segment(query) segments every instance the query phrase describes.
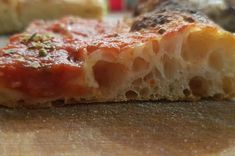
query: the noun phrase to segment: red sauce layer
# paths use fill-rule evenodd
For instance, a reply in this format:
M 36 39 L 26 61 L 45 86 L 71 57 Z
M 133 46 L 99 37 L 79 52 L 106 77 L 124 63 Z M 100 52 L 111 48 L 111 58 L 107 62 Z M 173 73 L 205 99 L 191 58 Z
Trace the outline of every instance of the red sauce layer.
M 37 21 L 31 24 L 31 25 L 24 33 L 15 35 L 11 37 L 8 45 L 4 48 L 0 49 L 0 84 L 7 88 L 17 90 L 31 97 L 52 97 L 78 95 L 87 94 L 89 89 L 85 86 L 83 66 L 85 60 L 85 56 L 90 54 L 98 49 L 110 52 L 118 53 L 123 51 L 123 49 L 131 47 L 142 42 L 146 42 L 150 39 L 157 36 L 153 33 L 129 32 L 129 28 L 121 24 L 116 24 L 114 25 L 99 21 L 68 17 L 60 20 L 51 22 Z M 77 83 L 70 83 L 74 81 Z

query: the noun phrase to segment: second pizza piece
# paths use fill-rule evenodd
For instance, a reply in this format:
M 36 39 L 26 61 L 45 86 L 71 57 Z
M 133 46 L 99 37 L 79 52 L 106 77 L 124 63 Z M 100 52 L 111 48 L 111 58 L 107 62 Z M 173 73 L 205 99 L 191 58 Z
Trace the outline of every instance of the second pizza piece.
M 104 0 L 6 0 L 0 0 L 0 23 L 1 25 L 0 30 L 0 34 L 11 33 L 21 31 L 31 22 L 36 19 L 49 20 L 55 19 L 70 15 L 82 17 L 86 18 L 101 19 L 103 18 L 105 7 Z

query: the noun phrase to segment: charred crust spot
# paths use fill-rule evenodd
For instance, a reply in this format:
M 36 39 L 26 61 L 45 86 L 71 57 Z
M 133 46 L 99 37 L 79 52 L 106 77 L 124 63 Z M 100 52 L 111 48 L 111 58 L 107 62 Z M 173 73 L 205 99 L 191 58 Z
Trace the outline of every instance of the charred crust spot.
M 169 18 L 168 20 L 169 16 L 165 15 L 160 15 L 156 16 L 156 18 L 154 19 L 154 23 L 155 25 L 159 24 L 162 25 L 170 22 Z
M 175 0 L 160 0 L 159 2 L 155 4 L 154 9 L 149 9 L 148 13 L 145 12 L 134 20 L 133 24 L 131 28 L 131 31 L 138 31 L 142 29 L 155 28 L 153 29 L 159 30 L 159 28 L 163 28 L 168 31 L 169 31 L 177 26 L 180 26 L 184 23 L 193 23 L 195 22 L 207 24 L 214 24 L 208 17 L 198 11 L 189 3 L 185 1 Z M 153 8 L 153 6 L 150 7 Z
M 188 9 L 188 12 L 191 14 L 196 14 L 198 12 L 196 10 Z
M 163 34 L 167 31 L 166 30 L 162 28 L 158 30 L 158 33 L 162 35 Z
M 147 15 L 145 17 L 141 18 L 135 22 L 134 23 L 132 26 L 131 31 L 138 31 L 145 28 L 154 27 L 162 25 L 166 25 L 167 23 L 171 22 L 171 17 L 169 15 L 161 14 L 151 14 Z
M 183 20 L 189 23 L 192 23 L 196 21 L 191 17 L 183 17 L 185 19 Z
M 110 38 L 114 37 L 118 37 L 120 35 L 117 33 L 114 33 L 106 35 L 106 37 Z
M 184 89 L 183 92 L 186 97 L 189 97 L 191 95 L 191 91 L 188 89 Z
M 131 29 L 131 31 L 138 31 L 144 28 L 147 28 L 148 26 L 149 25 L 145 22 L 143 22 L 144 20 L 143 21 L 139 20 L 140 21 L 135 21 L 132 26 Z

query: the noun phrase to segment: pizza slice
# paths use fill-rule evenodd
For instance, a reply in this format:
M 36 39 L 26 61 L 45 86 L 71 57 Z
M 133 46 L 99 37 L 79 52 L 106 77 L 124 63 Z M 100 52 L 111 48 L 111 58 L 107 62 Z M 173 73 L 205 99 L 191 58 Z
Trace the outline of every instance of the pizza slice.
M 205 98 L 222 99 L 232 99 L 235 95 L 235 36 L 219 27 L 202 14 L 191 7 L 186 3 L 169 0 L 161 2 L 153 11 L 141 15 L 136 18 L 131 26 L 121 23 L 113 25 L 106 22 L 69 17 L 56 21 L 49 22 L 37 21 L 32 24 L 24 33 L 12 36 L 8 45 L 0 50 L 0 104 L 10 107 L 21 106 L 33 106 L 38 107 L 51 106 L 63 103 L 64 104 L 79 103 L 140 100 L 157 100 L 164 99 L 173 101 L 178 100 L 196 100 Z

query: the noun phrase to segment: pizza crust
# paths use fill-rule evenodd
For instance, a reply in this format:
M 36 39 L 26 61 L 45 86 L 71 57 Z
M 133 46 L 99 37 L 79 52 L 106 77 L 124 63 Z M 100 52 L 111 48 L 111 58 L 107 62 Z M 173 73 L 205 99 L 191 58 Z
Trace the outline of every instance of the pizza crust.
M 36 54 L 39 51 L 32 49 L 27 49 L 33 39 L 25 43 L 21 39 L 24 34 L 12 37 L 9 46 L 13 46 L 26 47 L 26 49 L 18 49 L 15 53 L 24 58 L 20 64 L 22 69 L 20 76 L 14 74 L 19 72 L 17 66 L 19 62 L 14 58 L 15 54 L 7 54 L 9 60 L 16 63 L 9 64 L 16 69 L 9 68 L 5 63 L 1 64 L 1 62 L 7 61 L 3 55 L 0 59 L 0 80 L 0 93 L 6 97 L 1 99 L 0 104 L 7 106 L 27 106 L 40 107 L 57 105 L 62 103 L 65 104 L 103 102 L 122 102 L 136 100 L 167 100 L 171 101 L 188 100 L 198 100 L 208 98 L 219 100 L 233 99 L 235 96 L 235 36 L 219 27 L 202 14 L 195 10 L 175 1 L 168 0 L 162 3 L 160 7 L 151 12 L 141 15 L 135 19 L 128 32 L 125 25 L 120 24 L 109 26 L 107 23 L 91 20 L 80 19 L 71 17 L 48 23 L 35 23 L 25 32 L 31 34 L 39 31 L 38 37 L 43 36 L 43 33 L 55 35 L 51 43 L 55 46 L 54 50 L 48 52 L 49 56 L 45 58 L 35 56 L 32 58 L 32 54 Z M 32 68 L 27 64 L 31 58 L 39 62 L 39 66 Z M 45 64 L 45 59 L 54 60 L 51 65 Z M 23 86 L 19 86 L 16 82 L 15 77 L 23 83 Z M 60 84 L 61 79 L 66 81 Z M 9 94 L 4 93 L 5 89 Z M 70 29 L 65 29 L 68 25 Z M 0 55 L 4 50 L 2 48 Z M 89 25 L 89 29 L 85 27 Z M 56 67 L 56 71 L 52 70 Z M 47 87 L 51 86 L 55 88 Z
M 235 45 L 226 45 L 226 42 L 231 42 L 235 43 L 235 39 L 233 35 L 223 31 L 218 31 L 217 29 L 210 27 L 202 27 L 196 25 L 192 26 L 188 26 L 181 31 L 169 36 L 165 36 L 160 39 L 153 40 L 141 45 L 136 45 L 131 58 L 129 56 L 128 52 L 123 52 L 126 56 L 120 56 L 115 60 L 121 60 L 121 58 L 128 58 L 128 63 L 119 62 L 115 63 L 116 67 L 112 67 L 112 61 L 97 61 L 93 67 L 94 72 L 93 76 L 98 84 L 99 88 L 107 87 L 101 98 L 105 101 L 117 101 L 140 100 L 154 100 L 165 99 L 174 101 L 175 100 L 182 100 L 208 98 L 208 97 L 215 98 L 228 99 L 233 97 L 235 92 L 234 87 L 234 74 L 235 70 L 231 67 L 235 62 L 234 53 L 235 49 Z M 96 74 L 101 74 L 95 70 L 105 70 L 106 74 L 110 72 L 109 76 L 103 74 L 99 76 L 105 80 L 101 80 Z M 154 41 L 158 41 L 160 49 L 156 52 L 154 48 Z M 102 82 L 112 82 L 111 86 Z M 113 86 L 119 87 L 116 91 Z M 125 72 L 120 69 L 127 69 Z M 115 71 L 119 74 L 114 75 Z M 118 81 L 118 85 L 114 83 Z M 102 67 L 99 63 L 102 62 Z M 131 62 L 131 65 L 127 64 Z M 111 68 L 108 70 L 105 68 Z
M 215 100 L 230 99 L 235 97 L 235 71 L 233 67 L 235 64 L 234 51 L 235 53 L 235 45 L 229 43 L 235 43 L 235 37 L 227 32 L 211 27 L 195 25 L 191 25 L 184 28 L 183 30 L 176 32 L 172 35 L 166 35 L 162 37 L 155 37 L 146 42 L 133 45 L 133 46 L 118 54 L 111 57 L 104 57 L 106 51 L 98 50 L 94 52 L 86 58 L 84 68 L 86 72 L 84 76 L 85 81 L 82 83 L 88 88 L 93 88 L 86 95 L 68 96 L 61 96 L 49 98 L 33 98 L 19 92 L 2 88 L 0 104 L 12 107 L 18 106 L 37 107 L 45 107 L 80 103 L 121 102 L 136 100 L 163 100 L 176 101 L 183 100 L 188 101 L 197 100 L 205 98 L 211 98 Z

